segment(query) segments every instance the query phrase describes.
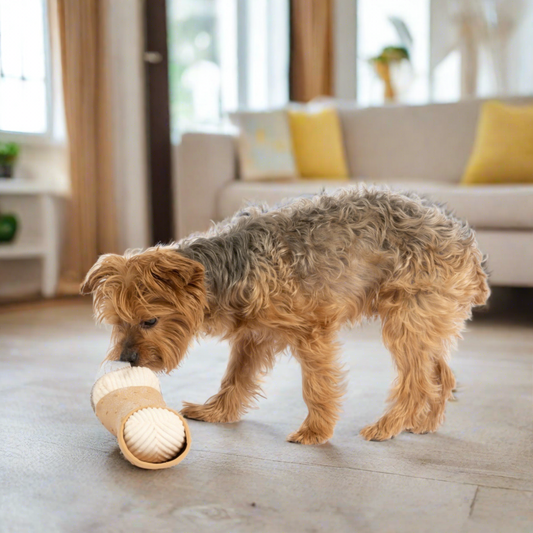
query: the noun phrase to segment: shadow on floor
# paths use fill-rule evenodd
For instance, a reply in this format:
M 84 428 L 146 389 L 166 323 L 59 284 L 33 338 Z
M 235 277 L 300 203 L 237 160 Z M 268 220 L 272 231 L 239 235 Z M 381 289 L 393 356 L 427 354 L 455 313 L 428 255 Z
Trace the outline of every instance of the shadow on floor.
M 487 305 L 474 311 L 476 321 L 482 321 L 486 323 L 495 323 L 509 325 L 528 325 L 533 326 L 533 288 L 520 288 L 496 287 L 492 289 L 492 293 Z

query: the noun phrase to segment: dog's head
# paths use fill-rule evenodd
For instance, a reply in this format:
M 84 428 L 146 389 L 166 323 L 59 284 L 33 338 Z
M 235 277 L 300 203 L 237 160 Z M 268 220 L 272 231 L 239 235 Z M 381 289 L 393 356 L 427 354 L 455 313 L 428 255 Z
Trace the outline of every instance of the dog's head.
M 185 257 L 175 250 L 167 247 L 153 247 L 143 252 L 135 251 L 128 252 L 123 256 L 111 254 L 102 255 L 88 273 L 80 289 L 81 294 L 93 294 L 94 311 L 97 321 L 113 325 L 112 343 L 107 359 L 122 360 L 157 371 L 163 370 L 169 372 L 179 365 L 191 341 L 199 331 L 203 320 L 206 301 L 203 265 Z

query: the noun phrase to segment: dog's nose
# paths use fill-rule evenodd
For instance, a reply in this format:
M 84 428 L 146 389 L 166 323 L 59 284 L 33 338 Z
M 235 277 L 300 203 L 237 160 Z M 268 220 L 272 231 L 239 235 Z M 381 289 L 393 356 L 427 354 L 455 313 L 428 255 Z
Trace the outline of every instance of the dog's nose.
M 134 365 L 137 363 L 138 357 L 138 353 L 134 350 L 130 348 L 125 348 L 122 352 L 120 357 L 120 361 L 124 362 L 128 362 Z

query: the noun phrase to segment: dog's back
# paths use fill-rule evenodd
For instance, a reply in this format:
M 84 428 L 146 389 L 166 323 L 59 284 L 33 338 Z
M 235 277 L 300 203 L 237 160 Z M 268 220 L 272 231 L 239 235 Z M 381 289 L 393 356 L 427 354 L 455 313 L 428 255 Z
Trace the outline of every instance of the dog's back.
M 482 256 L 477 247 L 474 233 L 465 222 L 455 217 L 442 206 L 411 193 L 401 193 L 375 188 L 353 187 L 330 194 L 324 193 L 311 197 L 297 198 L 271 208 L 264 205 L 249 206 L 230 218 L 216 225 L 207 233 L 185 243 L 185 249 L 191 247 L 200 253 L 202 248 L 209 249 L 208 255 L 232 261 L 231 284 L 248 275 L 255 267 L 276 269 L 281 265 L 289 265 L 291 277 L 300 279 L 306 287 L 331 287 L 332 280 L 349 279 L 360 275 L 362 285 L 368 288 L 408 276 L 413 284 L 438 284 L 440 276 L 453 275 L 453 270 L 461 270 L 467 254 L 478 278 L 478 289 L 473 296 L 476 306 L 484 303 L 489 294 L 482 266 Z

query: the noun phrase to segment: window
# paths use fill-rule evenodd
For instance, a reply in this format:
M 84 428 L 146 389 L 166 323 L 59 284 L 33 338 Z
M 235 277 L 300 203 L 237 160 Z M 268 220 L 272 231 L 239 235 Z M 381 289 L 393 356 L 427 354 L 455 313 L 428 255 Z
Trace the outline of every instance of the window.
M 357 47 L 359 59 L 357 70 L 357 101 L 363 105 L 371 105 L 382 104 L 384 100 L 383 86 L 370 62 L 370 58 L 378 56 L 385 47 L 403 45 L 400 32 L 396 30 L 395 22 L 404 23 L 413 42 L 409 49 L 411 66 L 396 72 L 396 86 L 399 101 L 407 103 L 426 103 L 429 98 L 430 21 L 430 0 L 424 0 L 363 0 L 358 0 L 357 25 Z
M 169 67 L 171 122 L 174 137 L 185 131 L 220 125 L 227 113 L 242 108 L 258 110 L 285 105 L 288 99 L 289 29 L 289 0 L 169 0 L 168 9 Z
M 17 133 L 44 134 L 50 130 L 50 104 L 47 33 L 45 0 L 0 0 L 0 130 Z
M 195 125 L 209 125 L 219 122 L 221 111 L 221 53 L 219 36 L 223 20 L 217 16 L 216 0 L 176 0 L 169 3 L 169 21 L 168 25 L 169 45 L 169 72 L 171 96 L 171 116 L 173 128 L 178 124 L 181 130 L 190 129 Z
M 454 49 L 447 54 L 436 66 L 433 71 L 432 90 L 431 99 L 435 102 L 454 102 L 461 99 L 461 55 L 459 49 Z

